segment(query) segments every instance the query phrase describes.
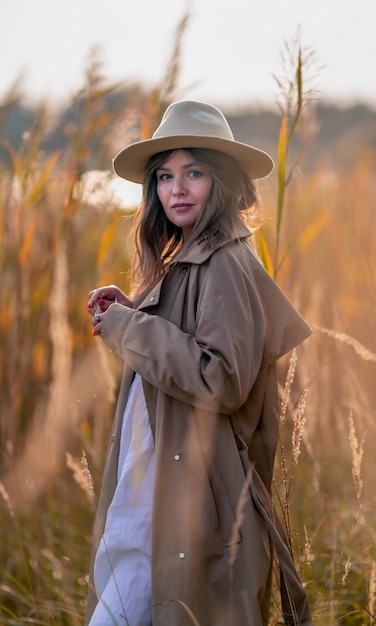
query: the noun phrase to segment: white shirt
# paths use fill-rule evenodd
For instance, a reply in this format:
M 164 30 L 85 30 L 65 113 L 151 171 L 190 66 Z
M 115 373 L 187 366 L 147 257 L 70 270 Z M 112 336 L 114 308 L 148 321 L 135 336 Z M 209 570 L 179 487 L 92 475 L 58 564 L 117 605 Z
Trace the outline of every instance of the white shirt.
M 104 533 L 96 557 L 94 569 L 94 581 L 99 601 L 89 626 L 151 626 L 151 525 L 154 467 L 154 444 L 140 376 L 136 374 L 131 386 L 123 419 L 117 477 L 117 484 L 112 502 L 108 510 Z

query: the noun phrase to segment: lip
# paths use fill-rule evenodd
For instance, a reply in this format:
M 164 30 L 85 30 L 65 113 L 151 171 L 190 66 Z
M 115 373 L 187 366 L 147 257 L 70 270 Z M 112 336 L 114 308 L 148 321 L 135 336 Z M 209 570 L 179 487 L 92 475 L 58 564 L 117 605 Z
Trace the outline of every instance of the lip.
M 172 209 L 179 212 L 179 211 L 183 211 L 188 209 L 192 207 L 193 205 L 194 204 L 186 203 L 176 203 L 172 205 Z

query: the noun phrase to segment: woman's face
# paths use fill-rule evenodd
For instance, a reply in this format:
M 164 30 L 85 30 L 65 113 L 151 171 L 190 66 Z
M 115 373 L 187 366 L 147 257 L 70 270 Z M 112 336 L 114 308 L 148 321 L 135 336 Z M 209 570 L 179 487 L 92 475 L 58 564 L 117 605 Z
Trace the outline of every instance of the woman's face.
M 188 237 L 207 202 L 212 188 L 213 181 L 208 169 L 193 159 L 189 153 L 182 150 L 175 150 L 168 158 L 156 171 L 157 185 L 157 193 L 167 218 L 175 225 L 182 228 L 184 240 Z

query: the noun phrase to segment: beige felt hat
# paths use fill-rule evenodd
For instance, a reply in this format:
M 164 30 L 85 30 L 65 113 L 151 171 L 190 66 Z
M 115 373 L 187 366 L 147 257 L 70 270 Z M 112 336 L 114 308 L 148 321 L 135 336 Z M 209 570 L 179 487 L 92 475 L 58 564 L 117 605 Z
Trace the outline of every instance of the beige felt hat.
M 227 120 L 219 109 L 207 103 L 195 101 L 180 101 L 172 104 L 166 109 L 160 124 L 150 139 L 133 143 L 121 150 L 113 160 L 114 171 L 121 177 L 136 183 L 142 183 L 144 171 L 149 158 L 157 153 L 168 150 L 190 148 L 206 148 L 220 151 L 229 155 L 236 159 L 251 179 L 257 179 L 265 177 L 272 172 L 274 166 L 273 161 L 269 155 L 263 151 L 243 143 L 235 141 Z

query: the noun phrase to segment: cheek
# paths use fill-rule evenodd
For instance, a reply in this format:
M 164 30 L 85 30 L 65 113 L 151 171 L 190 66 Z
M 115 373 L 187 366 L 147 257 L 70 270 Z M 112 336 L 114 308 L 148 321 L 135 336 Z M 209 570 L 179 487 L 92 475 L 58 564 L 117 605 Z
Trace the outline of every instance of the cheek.
M 212 188 L 212 182 L 210 182 L 206 187 L 204 193 L 205 197 L 205 201 L 206 203 L 209 199 L 211 194 Z
M 164 193 L 162 189 L 157 186 L 156 193 L 157 191 L 157 196 L 163 207 L 164 207 L 166 197 L 166 193 Z

